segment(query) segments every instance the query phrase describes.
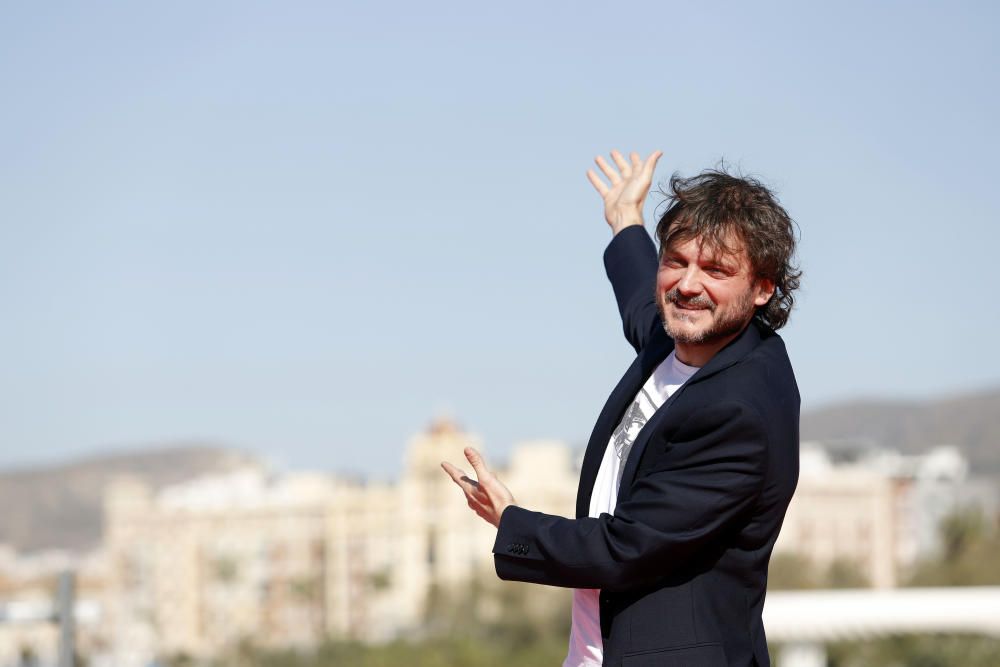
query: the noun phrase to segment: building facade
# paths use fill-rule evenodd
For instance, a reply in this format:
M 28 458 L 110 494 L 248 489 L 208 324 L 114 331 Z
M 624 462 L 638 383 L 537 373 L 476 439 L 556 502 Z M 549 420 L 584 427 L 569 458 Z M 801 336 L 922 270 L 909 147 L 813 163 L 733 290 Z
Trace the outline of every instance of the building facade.
M 488 591 L 523 586 L 534 596 L 528 606 L 561 605 L 568 616 L 568 596 L 545 597 L 555 590 L 496 580 L 491 553 L 496 530 L 469 510 L 461 493 L 439 466 L 442 460 L 463 464 L 465 446 L 484 451 L 480 439 L 447 420 L 437 420 L 407 443 L 400 479 L 392 483 L 371 483 L 318 473 L 271 474 L 259 466 L 190 481 L 155 492 L 136 479 L 120 478 L 105 490 L 103 547 L 88 558 L 21 557 L 0 549 L 0 580 L 7 611 L 48 604 L 56 571 L 76 569 L 81 583 L 78 604 L 79 645 L 94 667 L 146 667 L 159 657 L 185 655 L 206 659 L 235 649 L 243 642 L 270 648 L 311 648 L 327 638 L 380 642 L 402 637 L 417 638 L 439 630 L 434 621 L 454 606 L 449 594 L 475 586 L 476 613 L 486 618 L 506 611 Z M 946 447 L 916 458 L 877 448 L 854 450 L 803 442 L 799 483 L 774 550 L 776 554 L 796 554 L 821 567 L 841 560 L 854 564 L 874 588 L 897 587 L 907 566 L 937 548 L 936 525 L 940 517 L 971 498 L 964 458 Z M 534 440 L 517 446 L 498 474 L 522 506 L 564 516 L 573 516 L 580 460 L 563 442 Z M 54 626 L 43 619 L 33 624 L 0 624 L 0 667 L 13 666 L 25 651 L 45 659 L 56 651 Z
M 112 574 L 104 601 L 109 627 L 114 627 L 114 665 L 142 665 L 154 656 L 186 654 L 197 657 L 216 655 L 248 640 L 265 647 L 312 647 L 326 637 L 378 642 L 404 636 L 418 636 L 428 627 L 427 614 L 434 596 L 478 578 L 494 579 L 491 553 L 495 529 L 470 512 L 460 492 L 440 467 L 440 461 L 462 462 L 467 445 L 483 450 L 478 438 L 441 419 L 412 439 L 407 448 L 403 474 L 397 484 L 368 484 L 313 473 L 271 477 L 261 469 L 249 469 L 175 486 L 154 494 L 135 480 L 123 479 L 112 484 L 106 494 L 104 546 Z M 508 468 L 497 471 L 511 488 L 523 489 L 522 502 L 545 511 L 571 514 L 576 491 L 576 471 L 567 447 L 558 442 L 533 442 L 517 447 Z

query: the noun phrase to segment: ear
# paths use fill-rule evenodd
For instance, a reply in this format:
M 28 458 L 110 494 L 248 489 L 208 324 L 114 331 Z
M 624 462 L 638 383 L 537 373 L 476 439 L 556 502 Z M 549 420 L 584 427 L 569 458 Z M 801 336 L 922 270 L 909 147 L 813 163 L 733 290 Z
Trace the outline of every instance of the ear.
M 758 278 L 755 283 L 755 294 L 754 301 L 755 305 L 759 307 L 768 303 L 775 291 L 775 284 L 773 280 L 762 278 Z

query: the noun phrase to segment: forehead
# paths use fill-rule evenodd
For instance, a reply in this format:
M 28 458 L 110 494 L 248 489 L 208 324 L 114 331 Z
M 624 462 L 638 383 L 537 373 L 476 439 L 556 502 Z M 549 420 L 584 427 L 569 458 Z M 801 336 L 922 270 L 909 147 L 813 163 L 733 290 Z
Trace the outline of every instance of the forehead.
M 678 236 L 671 239 L 662 252 L 681 256 L 689 260 L 724 264 L 742 267 L 749 264 L 749 259 L 745 245 L 740 237 L 733 232 L 729 231 L 717 237 L 704 235 L 692 236 Z

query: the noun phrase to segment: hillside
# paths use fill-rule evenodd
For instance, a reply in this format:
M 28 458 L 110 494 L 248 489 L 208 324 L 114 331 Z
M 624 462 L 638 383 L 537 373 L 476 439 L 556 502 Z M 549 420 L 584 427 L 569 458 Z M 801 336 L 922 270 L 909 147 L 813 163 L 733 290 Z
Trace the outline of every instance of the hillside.
M 156 488 L 207 473 L 224 471 L 255 462 L 251 455 L 218 447 L 200 446 L 178 446 L 159 449 L 97 456 L 61 465 L 0 472 L 0 502 L 6 511 L 0 514 L 0 541 L 25 551 L 54 547 L 80 549 L 96 545 L 100 541 L 102 488 L 117 474 L 136 475 Z M 956 444 L 970 461 L 973 474 L 1000 477 L 1000 388 L 992 390 L 934 400 L 906 402 L 879 400 L 859 400 L 810 411 L 802 415 L 802 440 L 864 441 L 917 454 L 939 444 Z
M 877 400 L 854 401 L 811 411 L 802 415 L 801 436 L 803 440 L 867 440 L 879 445 L 898 449 L 906 453 L 920 453 L 936 445 L 951 444 L 958 446 L 969 460 L 971 469 L 978 474 L 1000 475 L 1000 388 L 990 390 L 933 400 L 904 402 Z
M 128 474 L 136 476 L 156 488 L 210 472 L 228 470 L 254 461 L 251 456 L 237 451 L 207 446 L 173 446 L 148 451 L 107 454 L 58 465 L 0 472 L 0 506 L 7 509 L 0 514 L 0 543 L 7 543 L 20 550 L 28 551 L 46 548 L 82 549 L 96 545 L 100 541 L 102 490 L 105 484 L 116 475 Z

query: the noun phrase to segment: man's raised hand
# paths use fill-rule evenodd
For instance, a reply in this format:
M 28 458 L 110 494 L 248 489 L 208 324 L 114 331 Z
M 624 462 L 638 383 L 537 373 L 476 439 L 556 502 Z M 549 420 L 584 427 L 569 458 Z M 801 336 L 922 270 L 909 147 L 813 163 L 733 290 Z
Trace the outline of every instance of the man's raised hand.
M 499 526 L 500 518 L 505 508 L 516 503 L 511 493 L 487 467 L 481 455 L 473 447 L 466 447 L 464 453 L 478 477 L 478 481 L 470 478 L 461 470 L 447 462 L 442 462 L 442 468 L 464 492 L 469 506 L 482 518 L 496 527 Z
M 643 225 L 642 213 L 643 205 L 651 185 L 653 173 L 657 162 L 662 155 L 662 151 L 654 151 L 644 162 L 637 152 L 632 152 L 628 162 L 618 150 L 613 150 L 610 155 L 616 166 L 611 165 L 600 155 L 594 160 L 610 183 L 606 184 L 592 168 L 587 171 L 588 179 L 604 200 L 605 218 L 615 235 L 628 225 Z

